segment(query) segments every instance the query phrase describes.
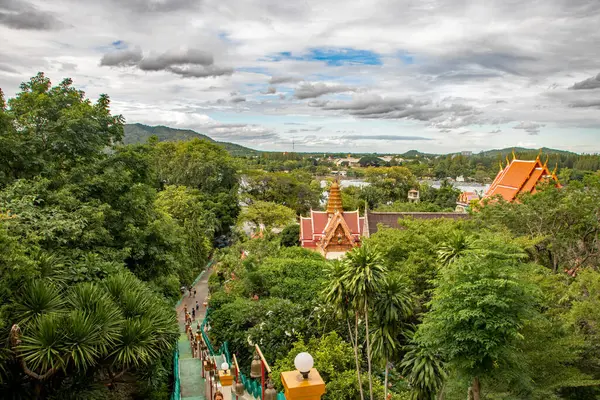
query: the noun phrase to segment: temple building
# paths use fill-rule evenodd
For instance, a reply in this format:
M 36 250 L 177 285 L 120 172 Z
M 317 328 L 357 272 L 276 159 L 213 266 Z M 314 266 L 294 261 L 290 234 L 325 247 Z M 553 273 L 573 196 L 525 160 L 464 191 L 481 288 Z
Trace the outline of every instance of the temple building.
M 344 211 L 341 196 L 341 192 L 338 182 L 334 181 L 329 190 L 329 196 L 326 211 L 317 211 L 311 210 L 310 217 L 301 217 L 300 222 L 300 239 L 302 247 L 314 250 L 319 252 L 329 259 L 334 259 L 339 258 L 354 247 L 360 246 L 363 231 L 364 219 L 359 216 L 359 211 Z
M 483 197 L 484 199 L 493 197 L 499 195 L 506 201 L 511 202 L 515 200 L 517 196 L 523 193 L 535 193 L 537 185 L 545 181 L 553 180 L 560 187 L 556 174 L 556 169 L 551 172 L 547 167 L 547 162 L 541 163 L 539 156 L 534 160 L 517 160 L 513 152 L 513 159 L 509 162 L 507 157 L 507 164 L 504 168 L 500 163 L 500 171 Z

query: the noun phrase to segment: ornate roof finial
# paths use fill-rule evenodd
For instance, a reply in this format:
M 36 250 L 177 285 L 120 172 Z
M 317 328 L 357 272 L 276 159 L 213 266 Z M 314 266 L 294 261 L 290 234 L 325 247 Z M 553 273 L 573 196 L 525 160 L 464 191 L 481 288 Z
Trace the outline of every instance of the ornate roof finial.
M 547 154 L 546 159 L 543 166 L 546 167 L 547 167 L 547 166 L 549 159 L 549 154 L 548 156 Z
M 506 162 L 508 166 L 510 163 L 508 156 L 507 154 L 506 157 Z
M 558 166 L 558 162 L 556 162 L 555 166 L 552 172 L 552 175 L 555 176 L 557 171 Z
M 341 193 L 337 178 L 336 178 L 331 185 L 329 191 L 329 196 L 327 206 L 327 214 L 333 214 L 337 212 L 343 212 Z
M 502 164 L 502 162 L 503 161 L 499 160 L 499 163 L 500 173 L 504 168 Z
M 516 159 L 515 150 L 513 147 L 512 154 L 512 159 L 514 160 Z
M 540 162 L 540 158 L 542 153 L 542 148 L 540 148 L 537 156 L 536 157 L 536 161 Z

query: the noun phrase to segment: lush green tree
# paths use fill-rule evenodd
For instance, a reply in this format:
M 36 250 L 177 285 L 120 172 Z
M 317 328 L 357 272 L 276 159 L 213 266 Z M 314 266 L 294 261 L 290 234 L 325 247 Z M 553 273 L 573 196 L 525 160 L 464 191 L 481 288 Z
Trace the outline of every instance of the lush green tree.
M 283 229 L 280 235 L 280 242 L 282 246 L 287 247 L 292 247 L 301 245 L 299 240 L 300 234 L 300 225 L 296 223 L 287 226 Z
M 373 188 L 377 190 L 381 196 L 377 204 L 385 204 L 389 202 L 400 201 L 407 201 L 408 191 L 418 187 L 418 183 L 414 175 L 405 167 L 383 167 L 381 168 L 368 168 L 366 171 L 366 178 Z
M 263 227 L 268 233 L 274 228 L 279 228 L 287 225 L 295 220 L 296 216 L 294 210 L 284 206 L 272 202 L 256 201 L 251 204 L 242 210 L 242 212 L 239 217 L 239 223 L 249 222 L 256 228 Z
M 417 333 L 417 341 L 425 347 L 441 353 L 451 367 L 472 379 L 470 390 L 474 400 L 481 399 L 481 377 L 493 375 L 498 369 L 509 368 L 517 351 L 525 321 L 535 314 L 535 289 L 527 279 L 526 271 L 530 267 L 522 261 L 524 254 L 516 246 L 498 239 L 489 239 L 482 243 L 480 254 L 470 254 L 464 256 L 441 271 L 431 303 L 431 311 L 426 314 Z
M 384 162 L 378 157 L 375 155 L 366 155 L 362 157 L 361 157 L 359 161 L 360 166 L 363 167 L 377 167 L 381 166 Z
M 91 160 L 99 157 L 103 149 L 120 140 L 123 135 L 123 116 L 111 116 L 109 96 L 101 95 L 95 104 L 86 99 L 84 92 L 73 88 L 71 79 L 65 79 L 58 85 L 53 87 L 49 78 L 40 72 L 28 82 L 24 82 L 19 93 L 5 104 L 4 99 L 0 99 L 0 165 L 0 185 L 8 183 L 15 179 L 28 178 L 41 174 L 46 176 L 66 170 L 85 160 Z
M 318 209 L 320 205 L 320 201 L 322 197 L 322 191 L 319 182 L 313 180 L 310 174 L 303 172 L 295 171 L 291 173 L 275 172 L 277 173 L 270 173 L 262 171 L 253 171 L 246 174 L 245 179 L 245 184 L 241 186 L 245 196 L 251 201 L 260 201 L 271 202 L 291 208 L 299 215 L 307 214 L 311 209 Z

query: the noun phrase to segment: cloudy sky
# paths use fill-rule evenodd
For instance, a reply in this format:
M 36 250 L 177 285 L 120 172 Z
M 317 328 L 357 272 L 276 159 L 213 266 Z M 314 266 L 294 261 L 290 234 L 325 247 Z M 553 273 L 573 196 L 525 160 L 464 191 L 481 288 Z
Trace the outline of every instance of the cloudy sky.
M 520 146 L 535 148 L 546 146 L 582 152 L 600 152 L 600 1 L 592 0 L 125 0 L 0 0 L 0 88 L 12 97 L 20 83 L 42 70 L 56 83 L 68 76 L 93 99 L 103 92 L 111 96 L 114 112 L 123 114 L 127 121 L 194 129 L 211 137 L 265 150 L 292 150 L 292 141 L 296 151 L 403 152 L 412 149 L 433 152 L 446 152 Z

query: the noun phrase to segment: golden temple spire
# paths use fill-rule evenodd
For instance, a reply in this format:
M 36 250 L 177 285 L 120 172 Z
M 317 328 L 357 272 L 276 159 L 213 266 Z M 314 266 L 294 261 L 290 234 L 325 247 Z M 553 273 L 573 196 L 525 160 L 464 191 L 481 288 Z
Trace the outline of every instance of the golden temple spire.
M 499 160 L 499 163 L 500 173 L 504 168 L 501 160 Z
M 515 160 L 516 158 L 515 151 L 513 147 L 512 154 L 512 160 Z
M 552 175 L 555 176 L 557 171 L 558 166 L 558 162 L 556 162 L 555 166 L 552 172 Z
M 536 161 L 541 162 L 540 159 L 542 152 L 542 148 L 540 148 L 537 156 L 536 157 Z
M 548 156 L 547 154 L 546 159 L 543 165 L 544 167 L 548 167 L 547 166 L 549 159 L 549 154 Z
M 510 162 L 507 154 L 506 157 L 506 161 L 507 165 L 511 163 Z
M 337 212 L 343 212 L 343 208 L 340 187 L 336 178 L 331 185 L 329 190 L 329 194 L 327 206 L 327 214 L 333 214 Z

